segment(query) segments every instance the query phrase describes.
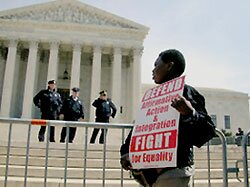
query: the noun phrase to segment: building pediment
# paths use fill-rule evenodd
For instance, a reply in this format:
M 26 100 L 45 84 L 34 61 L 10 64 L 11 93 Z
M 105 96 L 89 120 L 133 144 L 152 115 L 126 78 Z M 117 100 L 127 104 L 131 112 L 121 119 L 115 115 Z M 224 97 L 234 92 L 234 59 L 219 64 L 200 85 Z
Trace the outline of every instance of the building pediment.
M 61 23 L 67 23 L 83 25 L 105 26 L 108 27 L 121 28 L 147 31 L 149 29 L 144 26 L 123 18 L 91 6 L 80 2 L 75 0 L 58 0 L 52 2 L 41 4 L 20 8 L 4 11 L 0 12 L 0 19 L 8 20 L 23 21 L 31 21 L 45 23 L 54 23 L 52 22 Z

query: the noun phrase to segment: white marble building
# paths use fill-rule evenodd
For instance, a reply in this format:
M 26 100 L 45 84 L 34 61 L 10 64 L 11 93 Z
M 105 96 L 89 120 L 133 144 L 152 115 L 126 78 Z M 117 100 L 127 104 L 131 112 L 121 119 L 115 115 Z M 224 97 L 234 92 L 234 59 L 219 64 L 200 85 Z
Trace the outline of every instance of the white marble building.
M 234 136 L 237 131 L 238 127 L 240 127 L 246 132 L 250 129 L 250 125 L 249 100 L 249 95 L 246 93 L 239 92 L 231 90 L 224 89 L 206 88 L 200 88 L 200 87 L 196 89 L 206 98 L 206 107 L 208 111 L 215 123 L 219 129 L 224 129 L 229 132 L 233 132 L 232 133 Z
M 125 122 L 130 123 L 134 118 L 136 107 L 141 95 L 145 90 L 154 85 L 143 85 L 141 90 L 140 69 L 141 71 L 140 62 L 143 46 L 143 42 L 149 30 L 147 27 L 96 8 L 74 0 L 58 0 L 52 2 L 14 9 L 0 12 L 0 116 L 5 117 L 39 118 L 39 110 L 35 108 L 32 102 L 33 96 L 40 90 L 46 88 L 48 79 L 56 79 L 59 92 L 64 96 L 69 94 L 71 88 L 77 86 L 81 89 L 80 96 L 83 101 L 85 106 L 86 120 L 94 121 L 94 112 L 91 106 L 92 101 L 98 96 L 98 92 L 102 89 L 108 90 L 110 96 L 117 106 L 119 112 L 114 122 Z M 235 133 L 238 127 L 242 127 L 245 131 L 250 128 L 249 111 L 249 98 L 248 94 L 228 90 L 205 88 L 197 88 L 205 97 L 208 111 L 212 116 L 216 122 L 218 128 L 227 130 Z
M 206 88 L 198 87 L 196 88 L 205 98 L 206 104 L 206 108 L 209 114 L 212 118 L 218 129 L 223 129 L 229 132 L 231 132 L 234 136 L 237 131 L 238 127 L 241 127 L 246 133 L 250 128 L 250 124 L 249 101 L 250 98 L 248 94 L 240 92 L 225 89 L 211 88 Z M 145 91 L 155 86 L 154 84 L 142 84 L 141 98 L 145 92 Z
M 5 117 L 39 118 L 39 111 L 34 106 L 32 102 L 33 96 L 39 91 L 46 88 L 48 80 L 53 79 L 57 80 L 58 91 L 64 96 L 69 94 L 71 88 L 76 86 L 81 88 L 80 97 L 83 101 L 85 106 L 86 119 L 90 121 L 94 121 L 94 110 L 91 106 L 92 101 L 97 97 L 100 90 L 106 89 L 119 110 L 118 111 L 116 122 L 131 122 L 140 96 L 141 74 L 140 60 L 143 48 L 143 42 L 147 34 L 149 29 L 142 25 L 88 5 L 75 0 L 58 0 L 52 2 L 14 9 L 0 12 L 0 103 L 1 105 L 0 116 Z

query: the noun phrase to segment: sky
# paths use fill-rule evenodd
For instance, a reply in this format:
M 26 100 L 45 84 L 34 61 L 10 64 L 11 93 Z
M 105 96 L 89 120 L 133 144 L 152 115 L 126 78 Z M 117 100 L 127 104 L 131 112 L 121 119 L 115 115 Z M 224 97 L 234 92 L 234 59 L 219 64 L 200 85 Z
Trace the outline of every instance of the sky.
M 155 0 L 79 0 L 82 2 L 96 7 L 141 24 L 147 26 L 150 30 L 144 41 L 144 49 L 141 61 L 142 69 L 142 83 L 153 83 L 152 78 L 152 71 L 154 62 L 160 52 L 167 49 L 178 49 L 184 54 L 186 61 L 186 68 L 185 72 L 187 84 L 197 87 L 218 88 L 227 89 L 239 92 L 250 94 L 250 20 L 250 0 L 239 0 L 241 1 L 230 0 Z M 50 2 L 49 0 L 0 0 L 0 10 L 4 10 L 41 3 Z

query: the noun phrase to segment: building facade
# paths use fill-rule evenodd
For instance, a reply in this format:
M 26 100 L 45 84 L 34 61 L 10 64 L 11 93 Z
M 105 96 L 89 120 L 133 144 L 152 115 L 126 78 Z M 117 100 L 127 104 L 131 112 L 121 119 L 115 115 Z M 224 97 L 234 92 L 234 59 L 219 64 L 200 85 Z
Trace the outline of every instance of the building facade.
M 33 104 L 33 96 L 42 89 L 46 88 L 48 80 L 53 79 L 57 80 L 57 88 L 63 97 L 69 96 L 71 87 L 81 87 L 80 97 L 84 104 L 87 121 L 94 121 L 94 109 L 91 105 L 92 101 L 97 97 L 100 90 L 106 89 L 119 110 L 115 122 L 122 122 L 131 123 L 135 117 L 136 110 L 142 94 L 153 85 L 141 85 L 141 58 L 143 47 L 143 42 L 149 30 L 147 27 L 80 2 L 73 0 L 58 0 L 52 2 L 14 9 L 0 12 L 0 117 L 40 118 L 39 110 Z M 249 98 L 248 94 L 228 90 L 205 88 L 197 88 L 205 97 L 208 111 L 219 129 L 225 129 L 235 134 L 239 126 L 246 132 L 249 128 Z
M 249 107 L 249 94 L 225 89 L 206 88 L 202 88 L 198 87 L 197 90 L 205 97 L 206 101 L 206 107 L 209 113 L 217 127 L 217 128 L 226 130 L 228 132 L 232 132 L 232 136 L 236 133 L 238 128 L 242 128 L 246 133 L 250 128 Z
M 94 121 L 94 109 L 91 105 L 94 99 L 99 96 L 99 91 L 105 89 L 116 105 L 119 112 L 117 116 L 116 122 L 130 122 L 134 119 L 134 115 L 140 94 L 141 76 L 141 68 L 140 63 L 143 47 L 143 42 L 149 30 L 147 27 L 80 2 L 73 0 L 69 1 L 65 0 L 58 0 L 52 2 L 19 8 L 0 12 L 0 102 L 1 106 L 0 115 L 4 117 L 39 118 L 39 111 L 33 104 L 33 96 L 42 89 L 46 89 L 48 79 L 55 79 L 57 82 L 57 88 L 63 97 L 69 95 L 71 87 L 80 87 L 80 97 L 83 102 L 85 107 L 86 119 L 90 121 Z

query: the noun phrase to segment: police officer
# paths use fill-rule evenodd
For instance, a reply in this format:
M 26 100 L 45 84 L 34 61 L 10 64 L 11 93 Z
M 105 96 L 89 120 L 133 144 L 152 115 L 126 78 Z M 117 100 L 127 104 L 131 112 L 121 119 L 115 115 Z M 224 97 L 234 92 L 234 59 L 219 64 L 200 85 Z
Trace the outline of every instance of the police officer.
M 41 90 L 33 99 L 34 104 L 39 108 L 40 108 L 41 114 L 41 119 L 54 120 L 56 120 L 60 111 L 62 104 L 62 102 L 60 94 L 57 92 L 56 91 L 56 82 L 55 80 L 51 80 L 49 81 L 48 82 L 48 88 L 45 90 Z M 38 136 L 39 142 L 43 142 L 44 140 L 44 134 L 46 130 L 46 126 L 41 126 Z M 54 126 L 51 126 L 50 131 L 49 141 L 51 142 L 55 142 L 54 135 Z
M 113 119 L 115 117 L 117 110 L 110 98 L 107 98 L 107 91 L 104 90 L 99 93 L 100 94 L 99 98 L 95 100 L 92 104 L 96 109 L 96 118 L 95 120 L 96 122 L 109 123 L 110 115 Z M 100 129 L 101 128 L 94 128 L 90 142 L 91 143 L 95 143 L 96 137 Z M 107 128 L 105 132 L 104 133 L 104 129 L 101 129 L 101 135 L 99 141 L 100 145 L 104 143 L 104 139 L 107 133 Z
M 60 119 L 64 119 L 66 121 L 76 121 L 84 119 L 84 108 L 82 103 L 79 99 L 79 93 L 80 89 L 76 87 L 75 86 L 72 90 L 72 95 L 68 97 L 68 98 L 64 100 L 62 108 L 60 114 Z M 69 127 L 69 143 L 73 143 L 76 131 L 76 127 Z M 65 142 L 66 132 L 67 134 L 67 128 L 65 127 L 63 127 L 61 133 L 61 137 L 60 142 L 63 143 Z

